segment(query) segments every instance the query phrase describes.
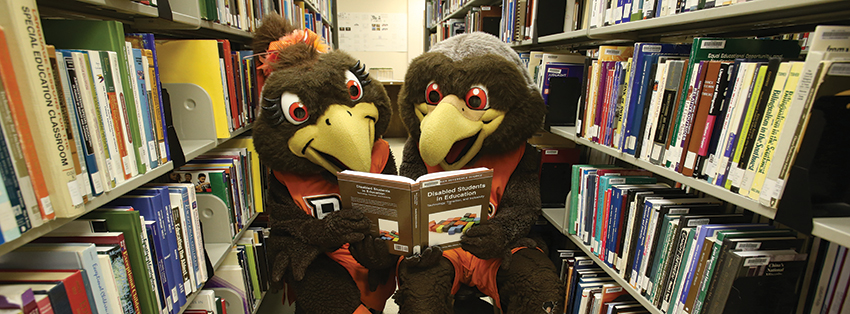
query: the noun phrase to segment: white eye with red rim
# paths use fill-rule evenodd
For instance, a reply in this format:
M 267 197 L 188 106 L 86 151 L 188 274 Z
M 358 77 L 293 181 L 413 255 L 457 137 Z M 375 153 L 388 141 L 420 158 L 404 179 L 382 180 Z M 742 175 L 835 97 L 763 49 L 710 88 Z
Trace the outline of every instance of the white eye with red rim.
M 441 93 L 440 87 L 436 82 L 432 82 L 427 85 L 426 89 L 425 94 L 426 103 L 433 105 L 437 105 L 442 100 L 443 96 L 442 91 Z
M 349 71 L 345 72 L 346 83 L 346 87 L 348 91 L 351 101 L 357 101 L 361 99 L 363 93 L 363 89 L 359 80 L 356 75 Z
M 286 92 L 281 95 L 281 107 L 287 120 L 294 125 L 299 125 L 305 122 L 309 119 L 309 112 L 307 107 L 303 104 L 301 102 L 297 95 Z
M 465 100 L 467 107 L 473 110 L 484 110 L 489 109 L 489 105 L 487 93 L 487 89 L 483 86 L 474 86 L 470 88 L 466 95 Z

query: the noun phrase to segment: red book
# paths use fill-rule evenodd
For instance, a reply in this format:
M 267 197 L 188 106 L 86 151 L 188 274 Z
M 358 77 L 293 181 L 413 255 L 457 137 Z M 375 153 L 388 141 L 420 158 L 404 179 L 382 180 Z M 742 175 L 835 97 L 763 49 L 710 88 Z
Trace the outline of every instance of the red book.
M 234 130 L 240 128 L 239 122 L 237 118 L 238 105 L 234 80 L 231 49 L 230 44 L 228 40 L 216 40 L 223 45 L 223 56 L 225 68 L 225 74 L 227 81 L 227 89 L 229 97 L 230 113 L 230 117 Z
M 680 172 L 685 176 L 691 177 L 693 174 L 699 149 L 701 145 L 703 134 L 705 133 L 706 123 L 713 101 L 714 93 L 721 66 L 721 61 L 710 61 L 708 67 L 704 80 L 701 91 L 697 98 L 698 102 L 695 111 L 694 121 L 691 125 L 691 130 L 686 137 L 683 152 Z
M 36 302 L 39 312 L 39 314 L 54 314 L 54 313 L 51 302 L 47 294 L 36 294 L 35 297 Z
M 0 270 L 0 282 L 5 283 L 54 283 L 59 282 L 63 283 L 71 308 L 73 314 L 91 314 L 92 312 L 86 291 L 88 291 L 84 283 L 81 270 Z

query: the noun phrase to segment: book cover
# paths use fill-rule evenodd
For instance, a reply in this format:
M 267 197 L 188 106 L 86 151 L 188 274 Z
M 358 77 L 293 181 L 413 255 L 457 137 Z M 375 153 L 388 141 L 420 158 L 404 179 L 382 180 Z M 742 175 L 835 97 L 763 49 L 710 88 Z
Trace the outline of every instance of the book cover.
M 132 44 L 136 45 L 137 42 L 139 47 L 132 47 L 134 48 L 150 50 L 153 61 L 152 63 L 154 67 L 154 74 L 153 78 L 156 83 L 156 88 L 153 92 L 157 94 L 158 99 L 163 100 L 160 72 L 159 69 L 159 61 L 157 53 L 154 34 L 150 33 L 127 33 L 125 39 L 130 40 Z M 170 150 L 165 149 L 167 160 L 171 160 Z M 165 121 L 165 112 L 161 112 L 161 117 L 162 121 Z M 164 138 L 166 148 L 168 146 L 168 138 L 166 135 Z
M 158 129 L 155 111 L 158 106 L 153 98 L 152 91 L 152 85 L 148 59 L 145 55 L 145 50 L 133 48 L 133 59 L 135 63 L 136 77 L 138 88 L 138 92 L 142 104 L 140 108 L 146 133 L 148 155 L 150 159 L 151 168 L 154 168 L 161 164 L 161 155 L 157 130 Z
M 96 248 L 100 265 L 106 277 L 104 280 L 108 287 L 112 281 L 112 287 L 106 290 L 112 299 L 113 294 L 115 299 L 110 301 L 110 307 L 112 312 L 122 312 L 126 314 L 132 313 L 136 313 L 137 306 L 134 302 L 134 298 L 129 286 L 132 279 L 128 275 L 124 259 L 124 254 L 121 247 L 117 245 L 111 245 L 107 246 L 99 245 Z
M 371 232 L 373 236 L 385 239 L 389 250 L 395 254 L 404 255 L 416 254 L 422 249 L 428 246 L 438 245 L 445 250 L 459 247 L 461 235 L 470 228 L 488 218 L 492 170 L 484 168 L 441 172 L 426 175 L 414 180 L 403 177 L 350 171 L 344 171 L 338 175 L 343 208 L 352 208 L 361 210 L 372 222 Z

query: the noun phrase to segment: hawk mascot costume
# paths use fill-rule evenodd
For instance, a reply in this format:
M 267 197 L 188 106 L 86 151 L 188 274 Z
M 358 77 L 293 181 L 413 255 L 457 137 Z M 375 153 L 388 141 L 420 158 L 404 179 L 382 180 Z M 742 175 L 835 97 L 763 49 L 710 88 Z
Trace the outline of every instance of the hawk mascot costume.
M 398 257 L 389 255 L 384 244 L 368 235 L 370 221 L 361 213 L 352 209 L 341 209 L 336 172 L 349 169 L 366 172 L 396 174 L 396 166 L 387 143 L 380 138 L 388 125 L 392 112 L 389 99 L 381 83 L 370 79 L 359 61 L 340 51 L 331 51 L 318 35 L 308 30 L 295 30 L 279 16 L 266 17 L 254 36 L 253 49 L 260 53 L 266 80 L 263 87 L 261 113 L 253 132 L 254 142 L 261 161 L 271 170 L 265 206 L 270 215 L 271 232 L 269 243 L 273 284 L 280 289 L 285 281 L 297 297 L 296 313 L 376 313 L 382 311 L 385 303 L 395 289 L 395 269 Z
M 437 246 L 425 249 L 419 255 L 402 259 L 398 271 L 399 289 L 394 296 L 402 313 L 452 313 L 453 296 L 463 284 L 475 288 L 494 299 L 495 305 L 507 313 L 561 313 L 563 306 L 556 301 L 563 300 L 563 291 L 552 263 L 534 241 L 526 237 L 541 211 L 539 188 L 539 155 L 526 141 L 542 126 L 545 108 L 542 98 L 515 51 L 497 38 L 485 33 L 472 33 L 452 37 L 433 46 L 430 51 L 414 59 L 409 66 L 399 98 L 400 114 L 411 136 L 405 144 L 400 174 L 410 178 L 416 178 L 427 173 L 475 167 L 487 167 L 494 170 L 488 221 L 471 228 L 462 235 L 461 248 L 443 251 Z

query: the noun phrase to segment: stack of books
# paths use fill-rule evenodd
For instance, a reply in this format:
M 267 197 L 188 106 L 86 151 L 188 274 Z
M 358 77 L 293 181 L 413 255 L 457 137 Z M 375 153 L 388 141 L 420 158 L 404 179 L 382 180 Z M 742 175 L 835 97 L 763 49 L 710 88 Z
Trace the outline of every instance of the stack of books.
M 657 308 L 666 313 L 740 313 L 757 306 L 764 313 L 786 313 L 795 307 L 800 290 L 798 283 L 807 267 L 803 241 L 794 231 L 765 224 L 751 223 L 752 218 L 742 214 L 728 212 L 722 202 L 712 198 L 700 197 L 658 182 L 649 171 L 619 168 L 611 165 L 574 165 L 572 190 L 566 233 L 571 235 L 623 281 L 627 283 Z
M 565 313 L 571 314 L 586 313 L 606 313 L 629 314 L 650 313 L 619 284 L 580 250 L 574 249 L 557 249 L 561 263 L 559 267 L 560 278 L 565 288 L 565 295 L 564 304 L 566 304 Z

